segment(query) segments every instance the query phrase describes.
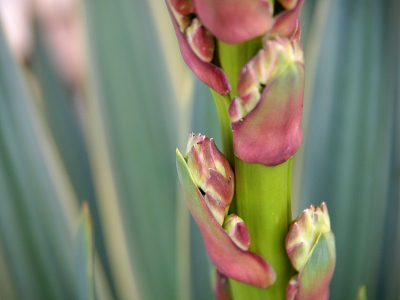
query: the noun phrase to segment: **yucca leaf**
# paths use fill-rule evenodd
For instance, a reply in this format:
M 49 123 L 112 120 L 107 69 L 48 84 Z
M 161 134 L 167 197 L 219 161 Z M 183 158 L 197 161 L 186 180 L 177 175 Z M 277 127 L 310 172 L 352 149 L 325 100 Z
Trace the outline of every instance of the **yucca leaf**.
M 331 287 L 331 300 L 354 297 L 360 283 L 365 283 L 369 294 L 378 299 L 386 299 L 385 289 L 393 289 L 395 285 L 389 285 L 390 278 L 382 261 L 391 262 L 390 270 L 398 270 L 399 266 L 396 251 L 386 251 L 393 248 L 393 239 L 398 211 L 398 191 L 394 194 L 389 193 L 390 183 L 395 181 L 392 169 L 398 159 L 398 149 L 393 142 L 399 135 L 394 132 L 395 120 L 394 111 L 398 111 L 398 66 L 399 56 L 398 33 L 399 23 L 393 12 L 399 9 L 397 1 L 351 1 L 316 1 L 313 18 L 306 32 L 305 59 L 309 66 L 306 81 L 306 97 L 305 108 L 309 117 L 304 124 L 306 134 L 303 146 L 303 168 L 301 177 L 299 209 L 325 200 L 330 208 L 332 227 L 337 243 L 337 264 Z
M 94 190 L 86 142 L 84 138 L 82 125 L 85 121 L 79 118 L 84 116 L 85 100 L 79 86 L 70 85 L 61 77 L 54 64 L 54 58 L 50 48 L 45 45 L 43 28 L 39 26 L 35 31 L 36 35 L 34 52 L 31 58 L 30 67 L 35 77 L 36 82 L 40 91 L 40 101 L 37 101 L 42 120 L 48 125 L 52 137 L 60 154 L 64 166 L 75 191 L 79 202 L 88 201 L 91 207 L 94 226 L 95 227 L 94 236 L 97 247 L 96 248 L 101 260 L 101 267 L 105 269 L 108 281 L 113 289 L 113 281 L 111 276 L 108 256 L 104 244 L 103 226 L 99 217 L 98 207 Z
M 114 275 L 117 283 L 118 295 L 123 298 L 139 297 L 141 299 L 173 299 L 177 297 L 178 286 L 176 268 L 177 263 L 176 250 L 176 177 L 172 150 L 178 142 L 178 107 L 175 101 L 171 83 L 157 33 L 148 2 L 123 1 L 86 1 L 91 57 L 94 80 L 93 91 L 90 107 L 90 154 L 93 158 L 95 177 L 100 204 L 101 217 L 105 225 L 105 233 Z
M 23 76 L 17 67 L 8 49 L 2 33 L 0 32 L 0 109 L 0 215 L 1 247 L 7 274 L 15 288 L 14 293 L 18 299 L 43 299 L 47 298 L 68 299 L 76 297 L 76 290 L 73 277 L 73 260 L 71 222 L 75 212 L 74 207 L 76 199 L 51 141 L 44 125 L 40 120 Z

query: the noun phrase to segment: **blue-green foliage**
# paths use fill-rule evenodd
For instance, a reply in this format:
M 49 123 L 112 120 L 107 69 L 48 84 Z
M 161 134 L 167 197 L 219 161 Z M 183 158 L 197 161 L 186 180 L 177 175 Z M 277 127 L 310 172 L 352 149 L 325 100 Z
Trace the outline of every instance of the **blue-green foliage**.
M 36 93 L 29 75 L 12 59 L 2 33 L 0 33 L 0 299 L 78 299 L 80 286 L 76 281 L 87 268 L 77 266 L 75 250 L 81 248 L 82 239 L 78 233 L 78 209 L 83 199 L 88 201 L 94 225 L 95 267 L 94 279 L 97 298 L 123 299 L 114 271 L 105 228 L 109 225 L 106 212 L 102 211 L 99 199 L 103 196 L 97 172 L 110 172 L 110 184 L 115 186 L 117 206 L 120 210 L 123 229 L 122 235 L 129 253 L 127 265 L 133 272 L 141 299 L 178 299 L 182 293 L 179 272 L 190 274 L 190 297 L 197 300 L 211 298 L 211 270 L 198 229 L 193 222 L 178 222 L 177 187 L 174 148 L 183 141 L 178 132 L 201 132 L 220 141 L 217 114 L 208 88 L 197 82 L 193 98 L 191 127 L 182 131 L 180 112 L 171 85 L 171 81 L 149 1 L 117 0 L 85 0 L 83 12 L 88 39 L 90 78 L 78 92 L 63 82 L 54 69 L 42 39 L 40 30 L 36 30 L 35 49 L 28 65 L 41 93 Z M 303 147 L 296 159 L 302 161 L 300 175 L 293 179 L 299 187 L 299 210 L 313 204 L 327 203 L 337 246 L 337 266 L 331 286 L 331 299 L 354 299 L 360 285 L 365 284 L 369 299 L 399 299 L 400 209 L 399 205 L 400 131 L 400 46 L 399 3 L 395 0 L 320 1 L 310 0 L 305 3 L 303 15 L 303 40 L 306 56 L 306 91 Z M 190 227 L 191 239 L 180 239 L 191 251 L 190 257 L 180 257 L 177 238 L 177 224 Z M 111 165 L 111 170 L 96 166 L 98 152 L 104 152 Z M 96 149 L 90 139 L 100 134 L 105 135 L 105 147 Z M 101 120 L 101 128 L 86 126 L 96 114 Z M 101 283 L 110 294 L 102 294 Z M 180 262 L 190 259 L 190 266 Z
M 315 1 L 314 13 L 323 11 L 322 7 L 326 5 L 326 18 L 321 20 L 314 14 L 313 19 L 307 22 L 305 51 L 307 65 L 317 66 L 310 78 L 308 98 L 305 102 L 308 118 L 304 123 L 306 129 L 303 147 L 301 179 L 300 192 L 300 208 L 325 201 L 328 206 L 337 246 L 337 264 L 331 287 L 331 299 L 349 299 L 354 298 L 360 285 L 365 284 L 369 299 L 396 299 L 400 297 L 398 285 L 400 262 L 398 258 L 399 249 L 399 180 L 398 176 L 399 164 L 399 78 L 400 62 L 399 32 L 400 24 L 397 16 L 400 8 L 398 1 Z M 318 45 L 319 49 L 315 56 L 307 56 L 307 51 L 313 49 L 311 33 L 322 32 Z

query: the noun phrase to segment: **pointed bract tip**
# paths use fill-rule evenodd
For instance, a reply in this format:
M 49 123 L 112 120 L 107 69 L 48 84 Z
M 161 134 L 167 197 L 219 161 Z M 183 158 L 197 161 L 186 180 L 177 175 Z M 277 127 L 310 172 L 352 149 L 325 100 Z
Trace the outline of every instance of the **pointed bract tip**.
M 187 145 L 185 155 L 186 157 L 189 151 L 190 151 L 192 147 L 203 141 L 205 138 L 205 136 L 200 134 L 201 133 L 197 134 L 191 133 L 189 136 Z

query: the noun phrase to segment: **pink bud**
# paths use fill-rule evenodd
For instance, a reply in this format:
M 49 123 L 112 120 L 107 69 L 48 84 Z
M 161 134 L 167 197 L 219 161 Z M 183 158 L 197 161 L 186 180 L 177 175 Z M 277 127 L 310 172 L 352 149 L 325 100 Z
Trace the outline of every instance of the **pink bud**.
M 230 214 L 226 219 L 223 226 L 224 228 L 232 239 L 240 248 L 244 250 L 248 250 L 250 245 L 250 237 L 249 232 L 247 227 L 241 218 L 234 214 Z
M 207 29 L 205 29 L 203 25 L 199 23 L 198 19 L 193 19 L 191 24 L 186 30 L 186 34 L 188 42 L 192 49 L 197 55 L 201 59 L 206 62 L 211 62 L 213 58 L 214 54 L 215 43 L 214 42 L 214 38 Z

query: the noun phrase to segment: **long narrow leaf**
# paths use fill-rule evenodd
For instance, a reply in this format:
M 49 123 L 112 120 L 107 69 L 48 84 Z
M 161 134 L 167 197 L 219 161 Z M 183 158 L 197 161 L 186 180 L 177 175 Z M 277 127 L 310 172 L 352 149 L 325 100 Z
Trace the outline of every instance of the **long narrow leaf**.
M 24 79 L 9 52 L 2 33 L 0 33 L 0 101 L 0 233 L 2 248 L 10 277 L 15 287 L 15 293 L 19 299 L 43 299 L 47 298 L 68 299 L 76 297 L 76 289 L 74 284 L 73 267 L 71 222 L 75 212 L 74 206 L 76 199 L 63 170 L 56 151 L 43 125 L 39 119 Z
M 387 221 L 387 211 L 398 211 L 398 200 L 394 194 L 390 196 L 389 187 L 393 177 L 392 166 L 396 164 L 393 154 L 394 120 L 393 111 L 398 110 L 395 78 L 398 78 L 398 37 L 399 22 L 390 16 L 390 11 L 398 11 L 398 5 L 393 1 L 372 1 L 332 1 L 316 2 L 316 5 L 325 5 L 327 10 L 314 9 L 315 13 L 325 11 L 327 18 L 321 19 L 319 15 L 314 15 L 310 33 L 318 32 L 315 28 L 323 29 L 319 43 L 320 50 L 307 57 L 307 47 L 312 48 L 313 36 L 306 36 L 309 43 L 305 45 L 306 61 L 315 67 L 311 80 L 308 84 L 310 100 L 306 105 L 308 118 L 306 122 L 306 135 L 304 142 L 303 166 L 300 190 L 300 209 L 314 203 L 326 201 L 330 209 L 332 228 L 335 233 L 337 244 L 337 264 L 331 287 L 331 299 L 344 299 L 354 297 L 360 284 L 365 284 L 369 295 L 376 295 L 378 299 L 383 299 L 382 288 L 389 279 L 386 274 L 379 277 L 381 259 L 386 256 L 386 261 L 396 262 L 399 269 L 396 251 L 387 251 L 394 247 L 382 238 L 391 232 L 390 237 L 394 235 L 394 217 Z M 323 27 L 317 22 L 324 19 Z M 395 31 L 395 35 L 389 35 Z

